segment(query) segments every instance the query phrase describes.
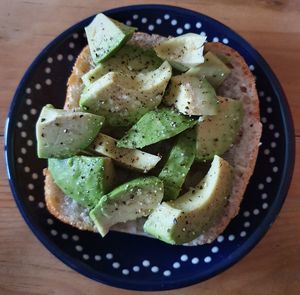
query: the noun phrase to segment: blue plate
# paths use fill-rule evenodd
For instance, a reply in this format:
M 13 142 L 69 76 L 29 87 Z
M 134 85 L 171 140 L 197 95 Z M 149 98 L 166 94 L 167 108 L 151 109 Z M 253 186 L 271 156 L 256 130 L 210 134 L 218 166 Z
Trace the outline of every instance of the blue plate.
M 62 107 L 65 99 L 66 83 L 76 57 L 87 43 L 84 33 L 84 26 L 88 25 L 93 17 L 84 20 L 65 31 L 47 46 L 36 58 L 23 77 L 17 89 L 8 114 L 5 135 L 5 152 L 8 176 L 12 192 L 19 209 L 28 225 L 41 242 L 56 256 L 73 269 L 88 277 L 103 283 L 117 287 L 138 290 L 162 290 L 183 287 L 205 280 L 228 268 L 249 252 L 262 237 L 273 223 L 285 199 L 292 175 L 294 160 L 294 136 L 292 122 L 286 99 L 277 79 L 263 58 L 243 39 L 229 28 L 209 17 L 186 9 L 160 5 L 140 5 L 114 9 L 104 12 L 108 15 L 129 25 L 137 26 L 140 31 L 174 36 L 189 32 L 195 32 L 207 36 L 208 41 L 220 41 L 236 49 L 245 59 L 253 73 L 257 78 L 257 87 L 260 98 L 261 116 L 263 131 L 257 164 L 243 201 L 240 213 L 230 224 L 224 233 L 212 244 L 197 247 L 171 246 L 154 239 L 113 232 L 103 239 L 98 234 L 83 232 L 62 223 L 51 216 L 45 208 L 42 171 L 47 162 L 36 157 L 35 124 L 41 109 L 46 103 L 51 103 L 58 107 Z

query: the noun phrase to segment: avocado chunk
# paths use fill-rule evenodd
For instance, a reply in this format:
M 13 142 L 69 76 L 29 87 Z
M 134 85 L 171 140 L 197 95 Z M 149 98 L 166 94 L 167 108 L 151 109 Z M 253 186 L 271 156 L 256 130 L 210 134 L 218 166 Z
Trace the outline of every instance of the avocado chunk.
M 203 116 L 196 126 L 196 159 L 202 161 L 208 160 L 212 159 L 215 154 L 220 156 L 228 150 L 235 141 L 239 133 L 243 114 L 242 103 L 238 100 L 222 97 L 218 97 L 219 101 L 219 108 L 218 113 L 214 116 Z
M 150 177 L 138 178 L 121 185 L 103 197 L 101 199 L 95 208 L 90 212 L 90 216 L 102 237 L 104 237 L 108 232 L 110 227 L 115 224 L 128 221 L 147 216 L 151 213 L 151 211 L 159 205 L 163 197 L 163 183 L 157 177 Z
M 136 28 L 127 26 L 100 13 L 101 14 L 96 15 L 92 22 L 84 29 L 86 33 L 91 55 L 94 63 L 96 64 L 106 59 L 117 50 L 125 43 L 130 39 Z
M 154 47 L 156 54 L 161 58 L 168 61 L 172 66 L 180 71 L 185 71 L 192 67 L 194 67 L 204 62 L 203 53 L 203 47 L 206 37 L 193 33 L 188 33 L 177 37 L 168 39 L 159 43 L 159 44 Z
M 149 234 L 169 244 L 183 244 L 192 241 L 200 235 L 205 233 L 216 221 L 222 212 L 222 210 L 227 203 L 231 193 L 233 178 L 233 169 L 227 162 L 218 156 L 215 156 L 210 169 L 205 177 L 196 187 L 192 188 L 186 193 L 174 201 L 164 202 L 157 207 L 151 214 L 146 221 L 144 225 L 144 231 Z
M 111 189 L 114 176 L 114 168 L 111 159 L 102 157 L 75 156 L 67 159 L 48 159 L 48 168 L 54 181 L 66 196 L 67 195 L 75 200 L 81 205 L 88 208 L 92 208 L 96 206 L 102 196 L 106 194 Z
M 80 107 L 85 110 L 92 113 L 104 116 L 106 119 L 106 123 L 111 126 L 129 126 L 133 124 L 148 111 L 156 107 L 160 104 L 163 95 L 172 74 L 172 69 L 168 62 L 164 62 L 158 69 L 147 73 L 140 73 L 134 77 L 118 72 L 109 72 L 93 83 L 88 87 L 84 89 L 80 99 Z
M 108 157 L 114 160 L 118 164 L 126 167 L 130 169 L 137 170 L 146 173 L 150 170 L 156 166 L 156 164 L 162 159 L 158 156 L 154 155 L 135 149 L 120 148 L 116 146 L 117 140 L 107 135 L 100 133 L 96 138 L 90 148 L 91 151 L 95 152 Z
M 134 45 L 126 44 L 118 51 L 111 56 L 106 60 L 100 63 L 95 67 L 82 76 L 82 80 L 86 86 L 87 86 L 94 82 L 101 77 L 109 72 L 118 72 L 130 75 L 136 75 L 139 73 L 145 73 L 156 70 L 162 64 L 162 60 L 155 54 L 154 50 L 150 49 L 146 50 L 138 46 Z
M 218 103 L 216 93 L 213 87 L 209 84 L 205 78 L 200 79 L 192 76 L 188 76 L 182 75 L 172 77 L 169 88 L 166 94 L 163 99 L 164 103 L 169 106 L 173 106 L 181 113 L 188 115 L 193 115 L 197 116 L 204 115 L 216 115 L 218 108 Z
M 104 117 L 83 112 L 71 111 L 67 111 L 59 109 L 55 109 L 52 105 L 46 105 L 42 110 L 36 125 L 37 151 L 39 158 L 65 158 L 70 157 L 78 153 L 89 145 L 90 145 L 100 130 L 104 122 Z
M 177 198 L 180 192 L 182 186 L 193 162 L 195 157 L 195 132 L 194 128 L 185 131 L 179 135 L 176 142 L 171 151 L 167 161 L 162 170 L 158 176 L 164 183 L 164 201 L 175 199 Z
M 201 79 L 206 78 L 211 85 L 216 89 L 218 88 L 229 75 L 231 71 L 226 65 L 223 61 L 222 61 L 215 55 L 212 52 L 208 51 L 204 56 L 204 63 L 190 69 L 185 73 L 186 75 L 195 76 L 201 78 Z
M 117 147 L 132 148 L 141 148 L 158 142 L 172 137 L 182 132 L 187 129 L 193 127 L 197 123 L 196 119 L 185 116 L 170 108 L 163 107 L 149 112 L 144 115 L 136 124 L 131 127 L 124 137 L 117 141 Z

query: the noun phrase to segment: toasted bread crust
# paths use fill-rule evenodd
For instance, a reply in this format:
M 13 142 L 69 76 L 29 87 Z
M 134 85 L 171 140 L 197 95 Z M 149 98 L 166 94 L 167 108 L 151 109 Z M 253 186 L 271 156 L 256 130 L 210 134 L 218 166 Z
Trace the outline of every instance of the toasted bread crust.
M 214 53 L 228 56 L 231 60 L 232 71 L 230 75 L 224 82 L 218 91 L 218 95 L 230 97 L 241 100 L 243 107 L 244 115 L 241 130 L 241 134 L 236 143 L 223 157 L 235 168 L 234 177 L 234 183 L 229 201 L 223 213 L 211 228 L 204 234 L 186 245 L 198 245 L 212 242 L 219 234 L 223 232 L 233 218 L 238 214 L 240 205 L 248 183 L 254 169 L 259 148 L 259 144 L 262 130 L 259 113 L 259 101 L 255 85 L 255 81 L 253 76 L 244 60 L 235 50 L 221 43 L 207 43 L 204 47 Z M 45 194 L 46 204 L 49 212 L 62 221 L 76 227 L 81 230 L 97 231 L 92 223 L 88 222 L 88 214 L 83 212 L 83 208 L 76 207 L 76 213 L 69 214 L 70 210 L 66 210 L 70 204 L 70 199 L 66 197 L 54 183 L 50 174 L 47 169 L 44 170 L 45 180 Z M 66 101 L 64 108 L 69 109 L 78 108 L 80 95 L 83 88 L 81 77 L 91 68 L 91 60 L 88 47 L 85 47 L 79 55 L 74 65 L 72 73 L 68 80 Z M 165 37 L 156 35 L 150 35 L 143 33 L 136 33 L 130 42 L 143 47 L 151 47 Z M 135 234 L 145 235 L 142 229 L 143 220 L 138 220 L 120 225 L 116 225 L 113 229 Z

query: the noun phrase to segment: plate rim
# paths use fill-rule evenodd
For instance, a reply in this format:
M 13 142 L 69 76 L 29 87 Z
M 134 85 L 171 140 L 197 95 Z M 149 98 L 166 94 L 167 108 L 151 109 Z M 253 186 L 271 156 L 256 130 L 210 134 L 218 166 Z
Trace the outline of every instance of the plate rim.
M 82 20 L 72 25 L 61 33 L 46 45 L 34 59 L 25 72 L 17 87 L 7 113 L 4 132 L 4 143 L 5 165 L 11 191 L 18 208 L 24 220 L 37 239 L 56 257 L 65 264 L 82 275 L 99 282 L 115 287 L 141 291 L 154 291 L 175 289 L 189 286 L 206 280 L 213 277 L 227 269 L 239 261 L 248 254 L 262 239 L 279 214 L 287 195 L 289 189 L 293 174 L 295 162 L 295 142 L 293 121 L 286 96 L 279 81 L 270 67 L 257 50 L 247 41 L 232 29 L 215 19 L 199 12 L 177 6 L 154 4 L 142 4 L 140 5 L 132 5 L 119 7 L 102 11 L 107 14 L 120 13 L 130 11 L 141 11 L 144 9 L 160 9 L 196 16 L 202 19 L 219 24 L 228 32 L 232 34 L 238 43 L 242 42 L 258 64 L 263 68 L 266 75 L 278 100 L 284 118 L 283 122 L 284 136 L 286 151 L 283 166 L 283 173 L 284 177 L 281 181 L 277 192 L 275 201 L 261 223 L 243 245 L 234 251 L 233 254 L 215 265 L 210 272 L 205 275 L 196 275 L 191 278 L 168 282 L 151 282 L 151 285 L 140 284 L 137 282 L 126 282 L 126 280 L 109 276 L 102 272 L 97 274 L 80 263 L 74 263 L 72 256 L 62 250 L 55 244 L 36 226 L 29 219 L 18 195 L 17 190 L 16 179 L 12 177 L 14 165 L 12 149 L 14 140 L 9 137 L 10 132 L 14 126 L 10 118 L 14 116 L 14 111 L 17 105 L 21 91 L 24 87 L 25 83 L 32 71 L 39 63 L 53 46 L 63 39 L 76 29 L 81 28 L 83 24 L 94 17 L 93 15 Z

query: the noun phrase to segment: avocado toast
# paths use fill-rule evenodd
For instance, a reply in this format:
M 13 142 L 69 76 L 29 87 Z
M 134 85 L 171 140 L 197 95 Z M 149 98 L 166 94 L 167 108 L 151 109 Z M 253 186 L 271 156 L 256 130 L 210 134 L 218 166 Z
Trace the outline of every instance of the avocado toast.
M 258 151 L 261 129 L 259 118 L 259 104 L 254 79 L 245 62 L 239 54 L 231 48 L 220 43 L 204 43 L 204 59 L 208 52 L 230 61 L 225 64 L 230 67 L 230 71 L 219 86 L 220 80 L 214 80 L 215 71 L 211 78 L 209 71 L 204 74 L 207 81 L 216 88 L 215 94 L 209 93 L 218 103 L 222 104 L 222 108 L 218 108 L 218 112 L 224 112 L 228 109 L 237 109 L 236 101 L 240 102 L 241 112 L 235 110 L 233 114 L 243 114 L 232 116 L 232 122 L 239 122 L 234 126 L 228 121 L 218 121 L 210 125 L 213 113 L 207 113 L 202 116 L 196 106 L 191 114 L 179 112 L 185 110 L 191 104 L 197 106 L 193 102 L 194 97 L 187 94 L 179 96 L 181 90 L 176 89 L 171 93 L 173 80 L 167 86 L 154 97 L 163 92 L 160 98 L 144 110 L 143 114 L 135 113 L 128 122 L 118 121 L 111 117 L 108 121 L 116 126 L 127 127 L 127 134 L 120 132 L 121 136 L 113 136 L 122 139 L 112 144 L 116 152 L 106 152 L 102 149 L 98 137 L 85 151 L 95 156 L 108 157 L 118 164 L 115 168 L 108 171 L 111 178 L 115 170 L 119 170 L 119 166 L 128 166 L 142 172 L 154 171 L 151 175 L 133 183 L 133 190 L 143 189 L 145 197 L 149 189 L 149 185 L 144 189 L 144 182 L 156 183 L 153 188 L 154 194 L 150 193 L 152 202 L 150 207 L 131 217 L 129 221 L 116 215 L 115 220 L 123 222 L 112 226 L 111 229 L 127 232 L 133 234 L 151 235 L 172 244 L 198 245 L 211 242 L 224 230 L 232 218 L 237 215 L 243 195 L 254 168 Z M 121 185 L 135 181 L 130 179 L 116 181 L 115 189 L 109 188 L 103 193 L 108 201 L 103 200 L 100 207 L 89 208 L 82 205 L 68 194 L 56 185 L 60 184 L 48 169 L 45 169 L 45 197 L 48 210 L 55 216 L 62 221 L 83 230 L 99 231 L 99 226 L 94 225 L 101 219 L 101 228 L 105 223 L 110 225 L 110 216 L 117 213 L 111 213 L 112 205 L 109 201 L 115 198 L 119 201 L 118 195 L 126 196 L 121 202 L 129 202 L 131 197 L 123 193 L 128 191 Z M 212 165 L 203 184 L 215 181 L 215 183 L 209 186 L 217 189 L 223 187 L 224 191 L 218 193 L 225 196 L 221 202 L 213 192 L 206 193 L 206 205 L 198 203 L 202 210 L 194 211 L 200 216 L 195 223 L 191 217 L 184 217 L 194 225 L 201 224 L 195 229 L 180 225 L 180 210 L 194 212 L 192 207 L 188 207 L 188 203 L 176 201 L 183 198 L 190 199 L 191 195 L 196 196 L 194 190 L 201 189 L 201 182 L 186 192 L 182 192 L 179 198 L 177 199 L 183 179 L 178 182 L 172 173 L 168 173 L 167 164 L 174 170 L 183 165 L 185 169 L 180 170 L 186 177 L 193 162 L 198 161 L 210 162 L 212 160 Z M 84 90 L 85 86 L 83 80 L 88 77 L 92 77 L 89 72 L 96 69 L 88 46 L 82 50 L 76 61 L 71 75 L 68 81 L 67 94 L 64 109 L 68 111 L 77 111 L 80 106 L 82 111 L 89 112 L 86 108 L 95 104 L 85 104 L 82 94 L 86 94 L 85 98 L 90 99 L 89 93 Z M 144 126 L 150 126 L 148 122 L 153 122 L 153 118 L 163 118 L 167 112 L 170 119 L 170 112 L 178 112 L 182 114 L 186 127 L 176 130 L 176 127 L 171 128 L 173 133 L 169 136 L 169 130 L 159 139 L 156 134 L 152 139 L 148 135 L 145 141 L 141 135 L 137 146 L 135 133 L 143 134 Z M 133 33 L 128 42 L 117 52 L 128 50 L 125 46 L 138 47 L 145 51 L 150 50 L 167 39 L 157 35 L 150 35 L 143 33 Z M 160 155 L 154 155 L 151 148 L 155 141 L 168 140 L 169 137 L 175 138 L 175 142 L 170 142 L 172 146 L 169 159 L 159 171 L 152 170 L 159 161 Z M 176 162 L 170 160 L 172 154 L 175 159 L 181 156 L 177 149 L 185 151 L 176 141 L 185 134 L 190 132 L 194 133 L 195 151 L 187 148 L 188 159 Z M 182 73 L 175 75 L 175 83 L 181 87 L 182 81 L 193 86 L 194 77 L 205 72 L 193 64 L 192 68 L 183 70 L 184 80 L 179 77 Z M 234 130 L 222 139 L 224 131 L 210 139 L 202 136 L 210 128 L 214 129 L 217 125 L 222 126 L 228 124 L 227 130 Z M 143 161 L 143 157 L 147 157 L 146 163 L 139 164 L 134 167 L 128 163 L 127 159 L 121 163 L 116 158 L 130 154 L 130 161 L 135 163 L 137 151 L 139 155 L 137 161 Z M 169 185 L 171 192 L 167 198 L 157 190 L 168 185 L 164 178 L 170 177 L 177 183 Z M 209 175 L 216 175 L 229 163 L 228 169 L 224 172 L 228 177 L 227 181 L 223 178 L 223 182 L 219 182 L 217 177 L 209 177 Z M 105 61 L 97 71 L 103 71 L 96 81 L 110 73 L 105 73 Z M 106 85 L 115 87 L 118 82 L 115 78 L 111 84 L 111 77 L 107 76 Z M 161 210 L 168 210 L 170 216 L 176 216 L 165 220 L 160 213 Z M 206 222 L 208 226 L 203 227 L 203 211 L 212 217 Z M 160 65 L 154 57 L 153 67 L 149 70 L 154 71 L 163 65 L 163 60 Z M 105 117 L 106 121 L 109 115 L 102 108 L 100 113 L 96 112 L 99 117 Z M 165 62 L 164 77 L 168 74 L 168 59 L 164 57 Z M 104 128 L 98 136 L 110 136 L 109 132 Z M 214 105 L 208 103 L 210 112 L 218 113 L 214 109 Z M 172 66 L 174 71 L 178 70 L 178 64 L 173 61 Z M 130 89 L 132 94 L 137 92 L 134 83 Z M 172 102 L 174 96 L 180 97 L 176 103 Z M 215 204 L 215 210 L 209 210 L 211 204 Z M 156 124 L 153 129 L 149 127 L 148 133 L 157 128 Z M 135 76 L 141 72 L 145 75 L 139 67 Z M 194 140 L 184 139 L 192 145 Z M 139 150 L 149 145 L 149 150 Z M 115 211 L 124 210 L 119 205 Z M 227 144 L 218 144 L 216 139 Z M 166 238 L 169 232 L 176 233 Z M 179 188 L 172 192 L 179 182 Z M 145 224 L 145 217 L 151 214 Z M 145 124 L 141 124 L 139 120 L 144 120 Z M 149 165 L 149 156 L 153 164 Z M 165 79 L 167 83 L 171 77 Z M 179 235 L 178 231 L 185 233 Z M 144 82 L 141 87 L 146 87 Z M 142 102 L 144 97 L 139 97 Z M 225 112 L 224 117 L 229 117 Z M 137 175 L 136 180 L 142 175 Z M 230 102 L 234 97 L 234 103 Z M 185 66 L 190 64 L 184 62 Z M 153 220 L 160 223 L 155 224 Z M 96 99 L 102 96 L 97 95 Z M 195 119 L 196 114 L 200 115 Z M 192 75 L 191 80 L 188 75 Z M 165 202 L 161 202 L 163 197 Z M 110 208 L 107 212 L 105 208 Z

